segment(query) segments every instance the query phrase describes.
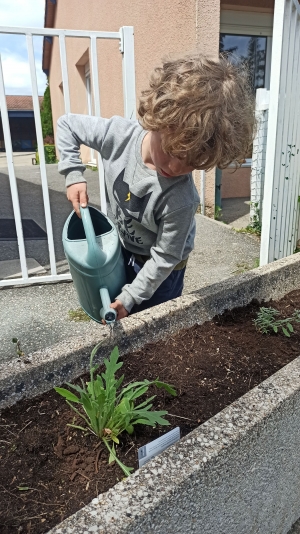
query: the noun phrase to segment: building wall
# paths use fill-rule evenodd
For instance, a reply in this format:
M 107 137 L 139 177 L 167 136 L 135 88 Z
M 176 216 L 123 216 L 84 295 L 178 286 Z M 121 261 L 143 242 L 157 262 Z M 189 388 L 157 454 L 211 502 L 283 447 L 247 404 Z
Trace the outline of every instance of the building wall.
M 141 0 L 115 0 L 111 3 L 107 0 L 58 0 L 54 24 L 55 28 L 84 29 L 102 31 L 118 31 L 122 25 L 134 26 L 135 41 L 136 89 L 137 99 L 143 88 L 147 88 L 150 74 L 166 55 L 177 55 L 197 49 L 211 56 L 217 57 L 219 44 L 220 0 L 184 0 L 152 0 L 148 2 Z M 100 84 L 101 116 L 109 117 L 115 114 L 123 115 L 122 56 L 119 51 L 119 43 L 115 41 L 104 41 L 98 42 L 98 64 Z M 89 59 L 88 40 L 71 38 L 66 43 L 69 71 L 71 111 L 77 113 L 87 113 L 87 98 L 85 85 L 84 66 Z M 65 112 L 61 84 L 62 79 L 60 65 L 58 40 L 54 37 L 50 69 L 50 83 L 53 117 L 55 126 L 58 117 Z M 214 173 L 206 179 L 209 202 L 214 204 Z M 90 150 L 83 148 L 82 153 L 83 160 L 87 162 L 90 158 Z
M 222 171 L 222 178 L 221 193 L 222 199 L 227 198 L 243 198 L 248 197 L 250 200 L 250 183 L 251 167 L 243 167 L 236 170 L 233 168 L 227 168 Z
M 275 0 L 232 0 L 228 1 L 216 0 L 153 0 L 146 2 L 139 0 L 115 0 L 111 3 L 107 0 L 57 0 L 54 27 L 58 28 L 81 29 L 104 31 L 118 31 L 122 25 L 134 26 L 135 38 L 136 91 L 138 98 L 143 88 L 147 88 L 149 76 L 155 66 L 160 64 L 161 58 L 169 54 L 176 55 L 196 49 L 212 57 L 217 57 L 219 49 L 220 9 L 233 9 L 263 11 L 272 11 Z M 119 41 L 98 41 L 98 65 L 100 84 L 101 116 L 109 117 L 115 114 L 123 115 L 122 56 L 119 51 Z M 71 111 L 77 113 L 88 113 L 85 80 L 85 66 L 89 61 L 89 41 L 85 39 L 69 38 L 66 43 L 69 71 Z M 61 85 L 62 79 L 60 66 L 58 41 L 54 37 L 50 69 L 50 83 L 54 124 L 59 116 L 64 113 L 63 89 Z M 250 169 L 244 168 L 232 173 L 232 169 L 223 170 L 222 198 L 250 196 Z M 215 170 L 206 173 L 206 213 L 213 216 L 215 199 Z M 86 163 L 91 157 L 91 151 L 82 146 L 82 158 Z M 200 189 L 200 173 L 195 172 L 195 183 Z
M 137 97 L 143 88 L 147 87 L 149 76 L 154 67 L 158 65 L 162 57 L 169 53 L 176 54 L 194 49 L 196 45 L 195 10 L 195 2 L 180 0 L 152 0 L 151 2 L 122 0 L 115 0 L 111 3 L 107 0 L 58 0 L 54 25 L 57 28 L 84 29 L 102 31 L 118 31 L 120 27 L 126 25 L 135 27 L 135 38 L 136 88 Z M 102 41 L 98 42 L 98 50 L 99 58 L 98 63 L 100 87 L 101 109 L 102 116 L 109 117 L 115 114 L 123 115 L 122 56 L 119 50 L 119 41 Z M 88 41 L 84 39 L 69 38 L 66 45 L 68 58 L 71 101 L 71 111 L 78 113 L 87 113 L 87 100 L 84 76 L 84 65 L 88 60 Z M 62 94 L 59 88 L 62 79 L 59 61 L 58 43 L 54 41 L 50 71 L 50 84 L 53 106 L 53 113 L 54 123 L 64 111 Z M 177 13 L 176 18 L 171 14 Z

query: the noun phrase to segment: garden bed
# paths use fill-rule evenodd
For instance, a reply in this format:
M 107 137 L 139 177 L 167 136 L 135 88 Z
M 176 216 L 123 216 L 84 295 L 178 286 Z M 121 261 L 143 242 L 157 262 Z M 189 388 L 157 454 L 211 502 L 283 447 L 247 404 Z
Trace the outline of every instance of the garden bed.
M 118 449 L 118 456 L 125 464 L 137 468 L 137 449 L 172 428 L 179 426 L 183 437 L 215 415 L 299 356 L 300 352 L 300 325 L 294 325 L 295 332 L 288 338 L 283 333 L 264 335 L 256 330 L 253 322 L 262 304 L 254 301 L 247 306 L 228 311 L 210 321 L 184 329 L 155 343 L 149 343 L 140 349 L 122 356 L 125 382 L 157 378 L 173 385 L 177 391 L 177 397 L 172 397 L 160 390 L 150 391 L 151 395 L 157 393 L 153 409 L 162 410 L 166 409 L 171 415 L 166 416 L 171 423 L 170 427 L 152 428 L 137 426 L 134 435 L 123 438 Z M 47 531 L 123 479 L 123 473 L 116 464 L 108 466 L 106 449 L 95 437 L 66 426 L 74 417 L 66 402 L 52 390 L 32 399 L 25 399 L 2 412 L 1 424 L 0 511 L 0 532 L 7 534 L 18 532 L 39 534 Z M 300 309 L 300 290 L 295 290 L 276 302 L 271 301 L 266 305 L 275 307 L 283 317 L 291 316 L 295 309 Z

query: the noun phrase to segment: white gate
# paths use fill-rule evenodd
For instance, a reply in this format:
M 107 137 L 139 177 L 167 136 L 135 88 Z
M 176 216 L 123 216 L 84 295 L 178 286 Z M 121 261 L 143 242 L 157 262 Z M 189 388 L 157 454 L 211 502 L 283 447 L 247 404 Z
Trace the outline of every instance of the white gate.
M 0 105 L 6 151 L 7 162 L 18 245 L 22 277 L 8 280 L 0 280 L 0 287 L 67 280 L 71 279 L 70 273 L 64 274 L 57 274 L 52 225 L 44 150 L 38 93 L 36 70 L 33 43 L 33 36 L 57 36 L 59 40 L 60 56 L 64 98 L 65 114 L 70 112 L 70 99 L 65 37 L 90 38 L 91 71 L 94 102 L 94 114 L 100 117 L 100 100 L 97 55 L 97 39 L 112 39 L 120 41 L 120 51 L 122 55 L 123 86 L 124 100 L 124 116 L 129 119 L 134 119 L 136 106 L 135 84 L 134 39 L 133 27 L 125 26 L 120 28 L 119 32 L 103 32 L 39 28 L 26 28 L 0 27 L 0 33 L 26 35 L 31 79 L 32 93 L 38 150 L 40 159 L 40 169 L 47 235 L 51 274 L 42 276 L 29 277 L 27 267 L 19 199 L 13 157 L 12 145 L 6 100 L 1 55 L 0 59 Z M 100 155 L 98 153 L 98 163 L 100 187 L 100 200 L 101 210 L 106 213 L 106 205 L 103 166 Z
M 294 252 L 298 237 L 300 182 L 300 100 L 299 96 L 300 78 L 300 6 L 298 0 L 275 0 L 272 59 L 271 72 L 269 114 L 267 140 L 261 242 L 260 265 L 264 265 L 277 259 L 288 256 Z
M 265 171 L 266 148 L 268 124 L 269 106 L 269 92 L 266 88 L 256 90 L 256 109 L 255 111 L 257 123 L 257 129 L 255 138 L 253 142 L 251 173 L 251 185 L 250 222 L 255 222 L 257 218 L 261 218 L 263 201 L 263 195 Z

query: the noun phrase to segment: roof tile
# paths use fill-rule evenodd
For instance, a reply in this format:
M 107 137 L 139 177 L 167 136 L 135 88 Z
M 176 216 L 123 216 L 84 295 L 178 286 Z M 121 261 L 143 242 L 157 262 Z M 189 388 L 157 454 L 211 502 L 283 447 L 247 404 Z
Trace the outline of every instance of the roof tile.
M 7 106 L 8 110 L 33 110 L 33 105 L 32 96 L 24 95 L 7 95 L 6 98 Z M 40 96 L 39 98 L 40 106 L 43 100 L 43 96 Z

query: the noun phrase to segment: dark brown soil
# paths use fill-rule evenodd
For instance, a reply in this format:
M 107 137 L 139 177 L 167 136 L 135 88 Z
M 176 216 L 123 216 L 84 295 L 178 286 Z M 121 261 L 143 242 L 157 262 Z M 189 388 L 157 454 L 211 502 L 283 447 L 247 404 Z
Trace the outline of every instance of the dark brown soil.
M 171 426 L 155 429 L 142 426 L 136 428 L 136 434 L 130 437 L 125 435 L 117 451 L 120 458 L 127 466 L 137 467 L 137 449 L 141 446 L 176 426 L 180 426 L 183 436 L 205 421 L 298 356 L 300 352 L 300 325 L 295 325 L 295 332 L 289 339 L 282 334 L 263 335 L 256 331 L 253 321 L 259 308 L 258 303 L 253 303 L 245 308 L 229 311 L 208 323 L 185 330 L 167 340 L 147 345 L 142 350 L 125 356 L 122 371 L 125 375 L 125 381 L 158 378 L 175 386 L 179 396 L 175 398 L 158 389 L 153 409 L 168 409 Z M 100 493 L 105 492 L 124 476 L 117 465 L 107 465 L 108 455 L 106 449 L 91 435 L 84 436 L 81 432 L 65 425 L 73 420 L 74 414 L 64 400 L 56 392 L 52 391 L 31 400 L 22 402 L 2 412 L 0 442 L 0 533 L 10 534 L 19 532 L 35 534 L 45 532 L 89 502 Z M 267 304 L 277 308 L 284 317 L 290 316 L 295 309 L 300 309 L 300 290 L 291 293 L 279 302 Z

